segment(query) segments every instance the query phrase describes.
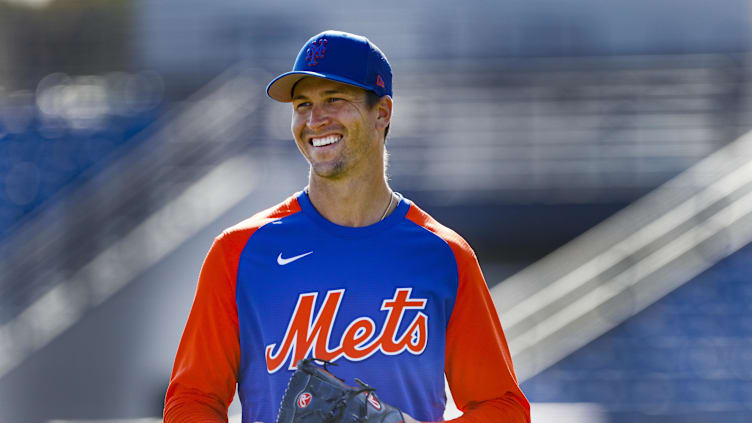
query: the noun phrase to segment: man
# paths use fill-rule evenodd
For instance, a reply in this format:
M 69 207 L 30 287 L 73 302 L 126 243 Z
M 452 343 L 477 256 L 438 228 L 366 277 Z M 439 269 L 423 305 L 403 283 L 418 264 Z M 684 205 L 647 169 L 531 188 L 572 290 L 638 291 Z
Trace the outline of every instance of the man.
M 421 421 L 441 421 L 445 405 L 444 374 L 459 409 L 465 413 L 457 422 L 529 422 L 529 405 L 517 383 L 505 338 L 475 255 L 465 241 L 390 188 L 385 177 L 385 141 L 392 115 L 392 71 L 383 53 L 365 37 L 330 30 L 312 37 L 301 50 L 292 71 L 275 78 L 266 89 L 272 99 L 292 103 L 292 131 L 299 150 L 310 164 L 309 186 L 285 201 L 224 231 L 215 239 L 202 268 L 192 309 L 179 347 L 165 405 L 165 422 L 225 421 L 237 382 L 245 422 L 273 423 L 289 378 L 300 358 L 313 357 L 338 363 L 335 373 L 351 383 L 355 376 L 377 389 L 379 398 Z

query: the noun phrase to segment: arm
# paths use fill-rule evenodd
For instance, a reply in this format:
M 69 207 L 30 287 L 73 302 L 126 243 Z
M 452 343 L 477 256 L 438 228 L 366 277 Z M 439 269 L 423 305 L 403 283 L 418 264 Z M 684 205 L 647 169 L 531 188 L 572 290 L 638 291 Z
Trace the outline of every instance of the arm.
M 463 416 L 450 421 L 456 423 L 483 423 L 487 422 L 510 423 L 530 423 L 530 408 L 529 403 L 520 389 L 514 372 L 511 355 L 495 308 L 475 255 L 468 245 L 463 241 L 452 245 L 458 265 L 459 280 L 457 297 L 447 329 L 445 368 L 447 379 L 458 409 L 463 411 Z
M 227 422 L 227 409 L 234 396 L 240 360 L 237 309 L 235 298 L 235 280 L 237 264 L 237 253 L 227 245 L 229 241 L 224 234 L 216 239 L 203 264 L 193 305 L 179 345 L 171 378 L 165 399 L 164 422 Z

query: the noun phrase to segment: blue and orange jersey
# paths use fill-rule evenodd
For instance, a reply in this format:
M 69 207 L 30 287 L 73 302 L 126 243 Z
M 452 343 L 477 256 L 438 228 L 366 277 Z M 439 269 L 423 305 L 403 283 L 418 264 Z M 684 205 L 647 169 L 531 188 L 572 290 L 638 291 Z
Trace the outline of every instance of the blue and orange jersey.
M 444 386 L 445 374 L 457 406 L 464 414 L 456 422 L 529 422 L 529 405 L 516 380 L 507 343 L 474 252 L 458 234 L 443 226 L 404 197 L 388 218 L 367 227 L 341 227 L 320 216 L 304 191 L 224 231 L 215 239 L 202 267 L 192 309 L 179 346 L 165 404 L 165 422 L 224 421 L 237 386 L 245 422 L 274 423 L 283 393 L 298 361 L 309 356 L 337 363 L 334 373 L 352 385 L 355 376 L 377 389 L 378 397 L 422 421 L 441 421 L 446 401 Z

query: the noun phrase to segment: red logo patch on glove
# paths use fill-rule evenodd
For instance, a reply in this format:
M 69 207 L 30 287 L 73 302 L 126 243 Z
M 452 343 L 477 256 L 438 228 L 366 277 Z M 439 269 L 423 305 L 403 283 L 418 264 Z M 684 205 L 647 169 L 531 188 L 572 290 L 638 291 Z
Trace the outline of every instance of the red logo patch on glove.
M 310 404 L 312 397 L 312 396 L 309 392 L 305 392 L 300 394 L 297 400 L 297 406 L 300 408 L 305 408 Z
M 381 410 L 381 405 L 379 401 L 375 397 L 372 393 L 369 393 L 367 399 L 370 404 L 377 410 Z

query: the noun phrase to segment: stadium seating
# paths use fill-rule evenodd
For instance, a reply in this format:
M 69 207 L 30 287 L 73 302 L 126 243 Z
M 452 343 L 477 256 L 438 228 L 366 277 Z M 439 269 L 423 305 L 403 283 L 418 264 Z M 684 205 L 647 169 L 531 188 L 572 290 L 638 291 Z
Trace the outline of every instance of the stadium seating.
M 121 73 L 100 77 L 93 76 L 73 78 L 57 73 L 41 79 L 36 94 L 23 91 L 9 95 L 0 108 L 0 242 L 15 227 L 66 189 L 70 189 L 110 163 L 120 151 L 139 139 L 136 135 L 153 122 L 163 110 L 160 106 L 161 98 L 158 87 L 146 87 L 156 91 L 156 96 L 134 104 L 134 94 L 144 94 L 124 90 L 124 86 L 143 90 L 144 87 L 133 87 L 138 83 L 145 85 L 156 78 L 150 74 L 151 81 L 141 75 L 132 75 Z
M 729 421 L 745 421 L 752 409 L 749 399 L 752 392 L 752 288 L 749 284 L 749 265 L 752 261 L 752 245 L 747 245 L 642 312 L 560 362 L 525 382 L 522 388 L 533 402 L 598 403 L 611 413 L 610 422 L 644 421 L 651 416 L 658 421 L 680 421 L 691 413 L 697 416 L 713 412 Z

